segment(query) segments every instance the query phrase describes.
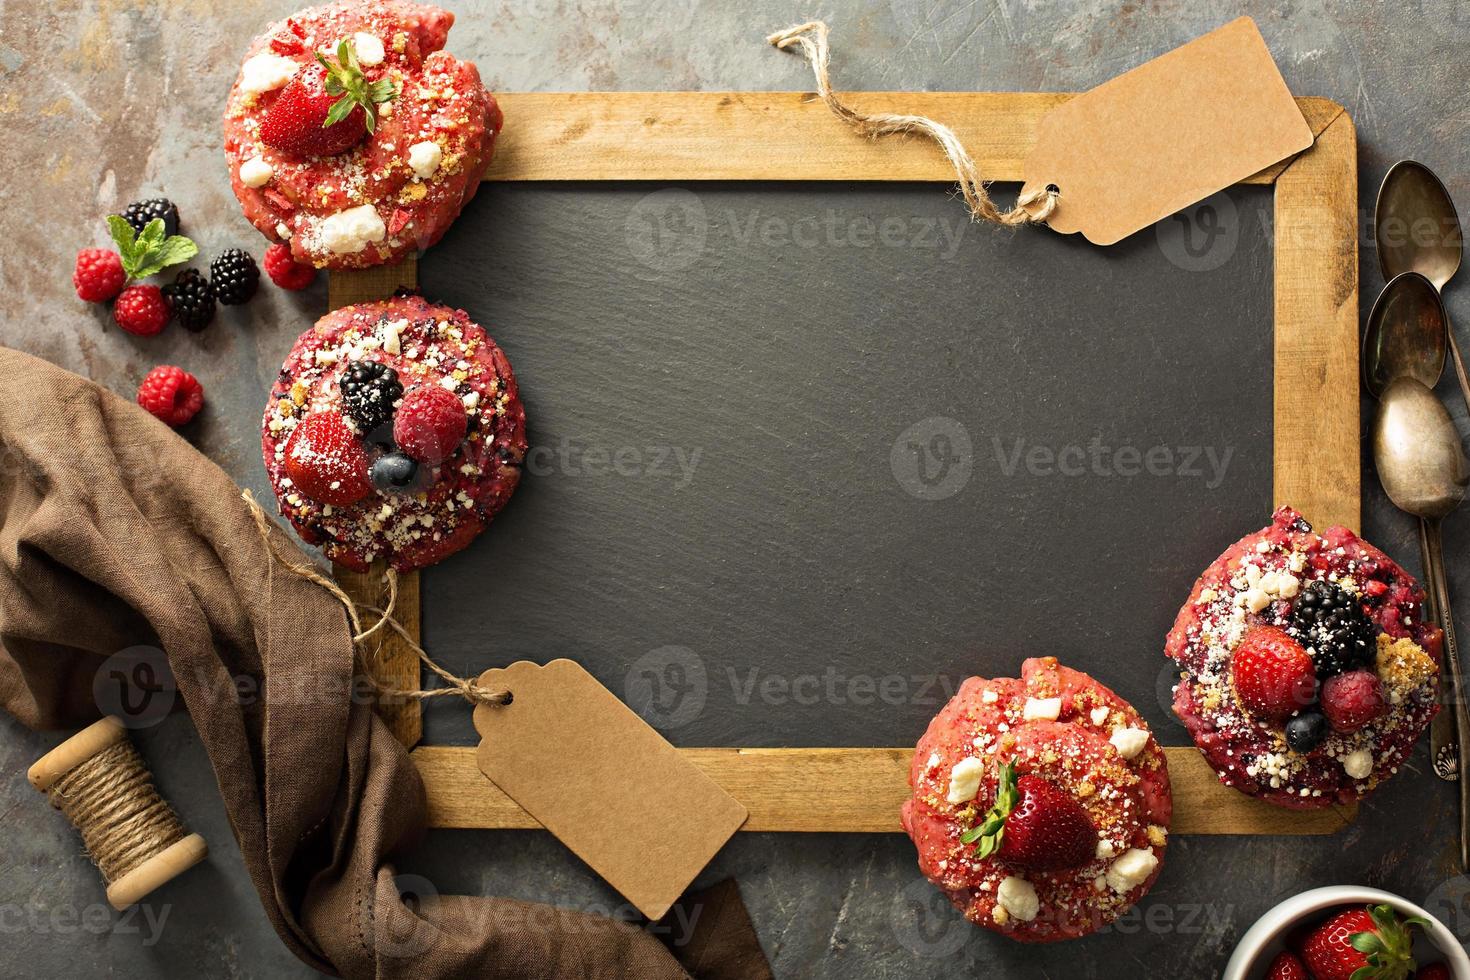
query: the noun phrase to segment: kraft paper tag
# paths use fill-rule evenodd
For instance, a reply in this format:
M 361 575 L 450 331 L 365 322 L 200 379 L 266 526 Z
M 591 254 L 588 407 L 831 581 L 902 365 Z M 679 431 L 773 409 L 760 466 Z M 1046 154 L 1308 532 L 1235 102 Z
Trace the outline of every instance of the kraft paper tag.
M 1245 16 L 1052 109 L 1040 122 L 1037 144 L 1025 162 L 1023 193 L 1055 185 L 1060 191 L 1057 207 L 1046 223 L 1060 233 L 1080 232 L 1094 244 L 1109 245 L 1309 147 L 1314 138 L 1252 19 Z
M 512 702 L 503 706 L 478 705 L 474 711 L 474 724 L 482 739 L 476 758 L 482 772 L 650 919 L 660 919 L 748 816 L 746 809 L 578 664 L 561 658 L 542 666 L 524 661 L 482 673 L 479 685 L 511 691 Z

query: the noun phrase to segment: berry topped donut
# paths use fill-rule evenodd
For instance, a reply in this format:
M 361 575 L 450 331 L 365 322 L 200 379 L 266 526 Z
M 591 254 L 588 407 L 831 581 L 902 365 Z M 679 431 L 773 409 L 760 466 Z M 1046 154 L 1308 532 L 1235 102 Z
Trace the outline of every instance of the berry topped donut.
M 1019 679 L 969 678 L 930 724 L 915 751 L 909 780 L 914 794 L 902 807 L 902 824 L 918 849 L 920 869 L 972 922 L 1024 942 L 1050 942 L 1085 936 L 1112 922 L 1146 895 L 1160 871 L 1173 810 L 1165 756 L 1139 714 L 1107 687 L 1049 657 L 1024 661 Z
M 1344 527 L 1332 527 L 1318 535 L 1296 511 L 1283 507 L 1274 514 L 1272 524 L 1233 545 L 1200 576 L 1167 638 L 1166 652 L 1181 668 L 1173 706 L 1223 784 L 1284 807 L 1311 808 L 1356 802 L 1397 771 L 1438 709 L 1440 630 L 1424 620 L 1424 594 L 1400 565 Z
M 463 312 L 431 304 L 414 295 L 345 307 L 326 315 L 298 339 L 282 367 L 265 412 L 262 436 L 264 461 L 282 512 L 306 542 L 320 546 L 329 559 L 360 572 L 380 558 L 402 572 L 429 565 L 469 545 L 507 501 L 518 483 L 527 446 L 524 413 L 511 367 L 499 347 Z
M 493 153 L 502 118 L 497 102 L 482 84 L 476 67 L 441 51 L 454 18 L 448 11 L 404 0 L 343 0 L 302 11 L 269 27 L 250 47 L 228 99 L 223 128 L 232 186 L 248 220 L 272 241 L 288 243 L 295 261 L 324 268 L 360 268 L 390 262 L 436 243 L 473 195 Z

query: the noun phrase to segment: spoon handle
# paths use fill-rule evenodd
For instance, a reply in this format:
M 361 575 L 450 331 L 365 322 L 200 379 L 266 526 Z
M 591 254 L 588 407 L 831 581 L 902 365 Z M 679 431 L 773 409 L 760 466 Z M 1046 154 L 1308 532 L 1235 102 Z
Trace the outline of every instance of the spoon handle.
M 1440 622 L 1443 632 L 1444 659 L 1448 665 L 1452 684 L 1452 703 L 1450 707 L 1455 714 L 1457 725 L 1456 738 L 1460 763 L 1462 768 L 1470 757 L 1470 719 L 1467 715 L 1464 681 L 1454 626 L 1453 610 L 1449 597 L 1443 562 L 1441 523 L 1437 518 L 1426 522 L 1433 583 L 1441 613 Z M 1470 873 L 1470 779 L 1461 778 L 1458 782 L 1460 801 L 1460 862 L 1462 873 Z
M 1446 330 L 1448 338 L 1451 358 L 1462 395 L 1468 410 L 1470 410 L 1470 382 L 1453 328 L 1446 317 Z
M 1430 754 L 1435 774 L 1446 781 L 1453 781 L 1458 778 L 1458 764 L 1452 771 L 1446 763 L 1445 759 L 1457 759 L 1458 753 L 1455 714 L 1441 697 L 1442 710 L 1437 713 L 1430 725 Z M 1442 617 L 1438 599 L 1437 580 L 1431 557 L 1428 523 L 1421 518 L 1418 522 L 1421 563 L 1426 594 L 1426 613 L 1429 622 L 1439 623 Z M 1440 660 L 1441 672 L 1445 670 L 1442 654 Z

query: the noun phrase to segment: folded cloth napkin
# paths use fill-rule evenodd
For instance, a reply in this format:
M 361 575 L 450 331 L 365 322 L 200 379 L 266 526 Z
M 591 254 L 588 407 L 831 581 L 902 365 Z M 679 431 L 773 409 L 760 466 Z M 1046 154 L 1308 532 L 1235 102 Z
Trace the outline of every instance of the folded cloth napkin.
M 421 833 L 426 815 L 424 789 L 406 751 L 362 699 L 349 697 L 355 660 L 344 608 L 322 588 L 286 571 L 266 544 L 229 476 L 158 420 L 89 381 L 28 355 L 0 348 L 0 389 L 25 394 L 0 400 L 0 705 L 30 727 L 71 727 L 96 719 L 91 680 L 103 659 L 133 645 L 161 647 L 210 759 L 249 873 L 275 929 L 295 954 L 315 968 L 349 977 L 770 977 L 769 969 L 733 882 L 687 898 L 694 935 L 671 951 L 651 931 L 615 920 L 504 899 L 443 896 L 414 911 L 401 899 L 389 855 Z M 237 679 L 248 679 L 264 696 L 246 699 L 233 696 Z M 284 531 L 275 530 L 274 550 L 301 555 Z

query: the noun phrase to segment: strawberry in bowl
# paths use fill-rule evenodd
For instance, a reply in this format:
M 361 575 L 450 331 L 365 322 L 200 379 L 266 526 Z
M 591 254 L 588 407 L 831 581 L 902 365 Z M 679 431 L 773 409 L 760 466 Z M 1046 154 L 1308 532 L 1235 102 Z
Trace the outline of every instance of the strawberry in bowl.
M 248 220 L 272 242 L 287 245 L 294 262 L 318 268 L 361 268 L 395 261 L 437 242 L 470 199 L 492 157 L 502 122 L 500 107 L 481 82 L 477 69 L 442 50 L 455 17 L 445 10 L 407 0 L 340 0 L 302 11 L 272 25 L 250 45 L 229 96 L 223 120 L 224 147 L 234 191 Z
M 1116 694 L 1083 673 L 1062 666 L 1052 657 L 1024 661 L 1019 679 L 970 678 L 932 721 L 916 748 L 910 774 L 911 795 L 900 818 L 918 851 L 920 869 L 973 923 L 1023 942 L 1052 942 L 1087 935 L 1114 921 L 1147 893 L 1161 870 L 1173 808 L 1165 755 L 1138 713 Z

